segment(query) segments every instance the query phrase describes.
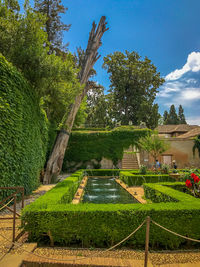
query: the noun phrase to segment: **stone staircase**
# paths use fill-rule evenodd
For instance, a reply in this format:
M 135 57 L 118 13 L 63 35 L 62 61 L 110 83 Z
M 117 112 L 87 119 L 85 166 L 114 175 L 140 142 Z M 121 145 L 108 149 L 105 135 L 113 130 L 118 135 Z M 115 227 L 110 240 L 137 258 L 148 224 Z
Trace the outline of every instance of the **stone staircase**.
M 138 161 L 136 155 L 137 154 L 129 154 L 125 152 L 122 160 L 122 169 L 139 169 L 139 166 Z

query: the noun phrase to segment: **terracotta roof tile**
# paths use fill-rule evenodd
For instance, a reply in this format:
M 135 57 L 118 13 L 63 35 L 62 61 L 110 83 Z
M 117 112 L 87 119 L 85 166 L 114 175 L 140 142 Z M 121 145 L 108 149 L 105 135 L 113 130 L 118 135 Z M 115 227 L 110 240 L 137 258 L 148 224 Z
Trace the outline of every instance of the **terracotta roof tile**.
M 184 134 L 182 134 L 176 138 L 189 138 L 194 137 L 198 135 L 200 135 L 200 126 L 197 126 L 197 127 Z
M 181 132 L 186 133 L 191 130 L 196 128 L 200 126 L 196 125 L 191 125 L 185 124 L 181 124 L 179 125 L 161 125 L 156 128 L 156 129 L 160 134 L 163 133 L 168 133 Z

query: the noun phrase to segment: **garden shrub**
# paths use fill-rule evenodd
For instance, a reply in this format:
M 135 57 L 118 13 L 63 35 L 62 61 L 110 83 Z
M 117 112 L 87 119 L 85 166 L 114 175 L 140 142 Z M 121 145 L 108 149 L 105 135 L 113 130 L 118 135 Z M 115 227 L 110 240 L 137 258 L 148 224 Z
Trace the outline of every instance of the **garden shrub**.
M 93 169 L 89 169 L 85 171 L 85 174 L 88 176 L 119 176 L 120 170 L 118 169 L 97 169 L 99 170 Z
M 176 195 L 172 196 L 166 192 L 168 192 L 168 191 L 166 187 L 164 189 L 164 193 L 162 189 L 164 188 L 156 183 L 157 184 L 145 183 L 143 185 L 145 196 L 146 198 L 151 200 L 151 201 L 155 203 L 166 202 L 178 202 Z
M 84 174 L 83 170 L 80 170 L 68 177 L 66 179 L 59 183 L 47 193 L 39 198 L 34 202 L 36 206 L 42 207 L 44 208 L 48 206 L 54 206 L 64 203 L 70 203 L 72 200 L 76 191 L 77 191 L 79 185 L 82 179 Z
M 145 175 L 147 172 L 147 166 L 143 165 L 141 165 L 139 171 L 140 174 Z
M 200 239 L 200 230 L 199 226 L 200 214 L 200 200 L 189 195 L 175 190 L 169 187 L 170 183 L 161 183 L 163 184 L 145 184 L 145 187 L 160 192 L 162 197 L 166 194 L 175 202 L 145 204 L 77 204 L 79 205 L 57 203 L 53 205 L 49 201 L 48 194 L 52 194 L 53 189 L 44 196 L 41 202 L 39 199 L 25 208 L 22 215 L 22 219 L 25 230 L 29 232 L 29 237 L 31 241 L 45 241 L 45 235 L 50 231 L 54 241 L 58 244 L 67 245 L 76 245 L 87 247 L 108 247 L 120 241 L 127 236 L 141 224 L 146 217 L 149 216 L 158 223 L 180 234 L 188 236 L 196 239 Z M 175 249 L 180 248 L 180 245 L 185 243 L 185 240 L 163 230 L 151 224 L 150 231 L 150 244 L 151 248 L 166 248 Z M 145 242 L 145 226 L 143 226 L 136 234 L 123 244 L 128 247 L 137 247 L 144 248 Z M 65 181 L 71 178 L 69 176 Z M 155 196 L 150 194 L 153 198 Z M 168 184 L 168 187 L 164 186 Z
M 141 175 L 133 172 L 133 173 L 129 171 L 121 171 L 120 174 L 120 179 L 129 186 L 140 186 L 144 183 L 153 183 L 169 181 L 175 181 L 175 179 L 170 177 L 169 175 L 157 174 L 158 175 L 152 174 Z
M 5 59 L 1 54 L 0 56 L 0 137 L 0 171 L 0 186 L 23 186 L 25 190 L 25 194 L 29 194 L 39 185 L 39 174 L 44 165 L 47 147 L 48 137 L 48 123 L 45 114 L 41 109 L 39 105 L 39 100 L 36 95 L 34 90 L 21 74 L 9 63 Z M 1 192 L 0 198 L 6 195 Z
M 170 168 L 169 169 L 169 165 L 166 164 L 162 164 L 161 167 L 161 171 L 165 174 L 169 174 Z

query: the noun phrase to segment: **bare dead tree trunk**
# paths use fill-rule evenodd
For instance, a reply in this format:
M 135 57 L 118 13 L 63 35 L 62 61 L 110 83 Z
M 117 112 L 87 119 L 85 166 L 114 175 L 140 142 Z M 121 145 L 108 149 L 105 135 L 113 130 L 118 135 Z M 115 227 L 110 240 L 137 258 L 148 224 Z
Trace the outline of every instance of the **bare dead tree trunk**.
M 90 71 L 100 56 L 98 54 L 98 49 L 101 45 L 101 39 L 104 33 L 109 28 L 105 28 L 107 23 L 105 21 L 106 19 L 103 15 L 96 30 L 96 25 L 93 21 L 92 29 L 89 38 L 87 47 L 84 58 L 78 78 L 79 78 L 80 84 L 85 85 L 83 91 L 77 97 L 76 95 L 75 101 L 71 108 L 66 120 L 63 124 L 63 127 L 58 134 L 53 150 L 47 163 L 47 165 L 43 183 L 48 185 L 51 181 L 51 179 L 59 174 L 61 170 L 65 153 L 68 143 L 69 138 L 73 124 L 81 103 L 87 92 L 90 87 L 90 82 L 88 82 Z

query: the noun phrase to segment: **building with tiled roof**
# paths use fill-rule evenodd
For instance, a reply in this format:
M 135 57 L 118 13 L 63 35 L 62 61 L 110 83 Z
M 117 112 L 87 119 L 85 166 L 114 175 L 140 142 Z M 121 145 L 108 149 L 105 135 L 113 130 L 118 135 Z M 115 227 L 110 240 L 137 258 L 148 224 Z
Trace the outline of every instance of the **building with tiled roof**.
M 193 138 L 199 135 L 200 135 L 200 126 L 199 126 L 195 127 L 195 128 L 191 130 L 186 133 L 185 133 L 181 135 L 177 137 L 179 138 L 183 138 L 187 139 L 188 138 Z
M 177 137 L 186 133 L 187 133 L 192 130 L 199 127 L 200 126 L 195 125 L 181 124 L 179 125 L 159 125 L 156 129 L 158 132 L 160 136 L 162 136 L 166 138 L 173 137 Z
M 158 159 L 160 163 L 170 165 L 168 166 L 172 167 L 174 159 L 179 168 L 200 168 L 200 159 L 197 151 L 193 155 L 194 138 L 200 134 L 200 126 L 196 125 L 180 124 L 182 125 L 161 125 L 156 128 L 160 137 L 161 137 L 170 144 L 170 148 L 159 156 Z M 153 165 L 153 159 L 146 155 L 146 157 L 141 158 L 141 164 L 149 165 L 147 166 L 150 167 Z

